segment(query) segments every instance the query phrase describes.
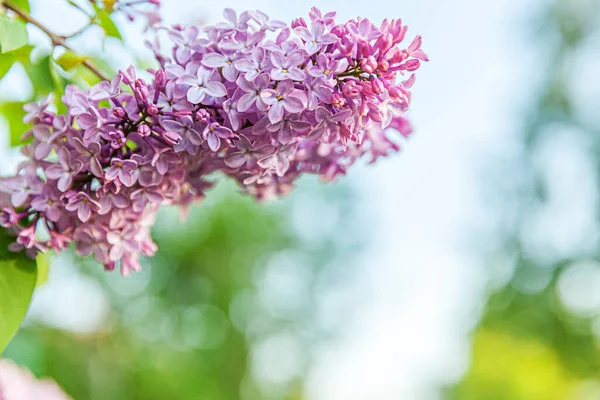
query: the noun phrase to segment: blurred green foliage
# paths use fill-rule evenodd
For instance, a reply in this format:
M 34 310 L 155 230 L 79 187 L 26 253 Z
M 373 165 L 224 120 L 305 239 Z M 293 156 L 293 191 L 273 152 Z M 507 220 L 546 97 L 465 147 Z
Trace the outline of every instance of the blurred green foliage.
M 308 360 L 316 339 L 325 335 L 314 321 L 316 290 L 310 289 L 300 301 L 301 309 L 287 315 L 273 314 L 261 298 L 262 273 L 273 260 L 287 260 L 281 254 L 289 254 L 292 262 L 301 262 L 310 282 L 316 286 L 320 276 L 330 273 L 326 267 L 334 257 L 340 257 L 335 237 L 315 247 L 306 245 L 289 226 L 289 208 L 293 199 L 278 205 L 260 205 L 243 195 L 232 196 L 229 186 L 211 203 L 192 208 L 188 219 L 180 224 L 176 210 L 168 209 L 161 213 L 153 235 L 160 249 L 156 256 L 145 261 L 145 272 L 128 278 L 126 283 L 118 274 L 101 272 L 98 265 L 88 260 L 73 265 L 98 280 L 109 303 L 109 314 L 100 331 L 88 334 L 75 333 L 35 324 L 21 330 L 4 355 L 28 367 L 39 376 L 51 376 L 75 399 L 236 399 L 300 399 L 302 395 L 302 377 L 307 364 L 302 364 L 289 381 L 274 386 L 274 394 L 251 373 L 253 345 L 281 332 L 295 336 L 303 346 L 303 354 Z M 350 207 L 350 193 L 339 187 L 334 194 L 342 209 Z M 115 290 L 121 285 L 144 285 L 140 290 Z M 355 250 L 344 247 L 349 256 L 360 248 L 348 242 Z M 280 353 L 281 362 L 294 354 Z
M 547 41 L 552 44 L 548 50 L 545 75 L 537 97 L 525 124 L 523 139 L 525 151 L 525 168 L 518 172 L 524 176 L 531 176 L 526 188 L 518 192 L 519 197 L 513 199 L 519 210 L 515 223 L 508 227 L 502 240 L 506 243 L 504 254 L 516 255 L 512 277 L 501 287 L 491 291 L 481 320 L 473 333 L 471 364 L 466 374 L 459 383 L 445 391 L 448 398 L 460 400 L 482 399 L 490 400 L 591 400 L 600 398 L 600 349 L 595 317 L 591 315 L 577 315 L 565 307 L 559 294 L 558 281 L 565 270 L 578 261 L 598 260 L 588 254 L 545 262 L 532 260 L 524 249 L 522 229 L 532 220 L 527 218 L 546 203 L 549 183 L 544 181 L 532 160 L 541 145 L 553 131 L 547 128 L 558 122 L 564 126 L 581 130 L 591 143 L 598 143 L 598 129 L 590 126 L 577 111 L 573 100 L 574 92 L 567 82 L 574 65 L 575 55 L 600 28 L 600 2 L 596 0 L 581 2 L 566 0 L 556 0 L 548 7 L 547 12 L 540 20 L 541 29 L 535 35 L 535 41 Z M 594 158 L 598 159 L 597 145 Z
M 60 328 L 46 321 L 33 318 L 13 339 L 3 355 L 30 369 L 37 375 L 54 378 L 74 399 L 212 399 L 302 399 L 302 380 L 316 343 L 335 333 L 317 323 L 316 299 L 334 279 L 338 284 L 350 270 L 351 260 L 368 233 L 357 235 L 343 218 L 335 219 L 331 232 L 314 242 L 301 235 L 292 227 L 296 194 L 290 199 L 271 205 L 260 205 L 245 195 L 237 194 L 235 185 L 219 185 L 205 204 L 191 208 L 189 217 L 181 222 L 175 209 L 163 209 L 152 233 L 160 251 L 153 258 L 144 260 L 144 271 L 125 280 L 116 272 L 107 274 L 93 260 L 76 258 L 71 251 L 49 260 L 38 260 L 40 291 L 53 289 L 53 270 L 69 269 L 72 279 L 54 278 L 59 291 L 67 290 L 71 280 L 92 281 L 100 288 L 95 295 L 105 307 L 98 326 L 84 332 Z M 8 122 L 11 146 L 19 146 L 28 127 L 23 122 L 22 104 L 52 93 L 59 113 L 63 107 L 60 100 L 67 84 L 72 83 L 84 87 L 98 82 L 99 78 L 81 63 L 89 59 L 102 71 L 110 73 L 109 54 L 101 58 L 64 48 L 45 54 L 30 44 L 0 57 L 0 79 L 13 68 L 23 68 L 33 88 L 30 98 L 20 101 L 0 101 L 0 115 Z M 304 180 L 312 201 L 331 202 L 340 215 L 352 214 L 352 193 L 339 185 L 313 190 L 317 182 Z M 82 12 L 91 24 L 101 27 L 107 36 L 122 38 L 111 14 L 116 1 L 96 1 Z M 283 348 L 273 348 L 271 368 L 288 371 L 274 382 L 260 375 L 260 350 L 269 347 L 269 339 L 284 336 L 298 346 L 291 354 Z M 28 12 L 29 2 L 11 0 L 12 4 Z M 265 286 L 274 287 L 279 296 L 265 295 Z M 316 209 L 310 218 L 321 219 Z M 80 3 L 65 0 L 79 9 Z M 335 271 L 334 265 L 343 266 L 343 271 Z M 75 304 L 81 299 L 70 299 Z

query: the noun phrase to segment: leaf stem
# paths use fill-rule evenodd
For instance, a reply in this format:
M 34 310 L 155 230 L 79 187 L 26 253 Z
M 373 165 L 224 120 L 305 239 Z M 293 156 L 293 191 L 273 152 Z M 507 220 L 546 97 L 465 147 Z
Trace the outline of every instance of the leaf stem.
M 73 51 L 67 43 L 64 38 L 54 33 L 41 23 L 26 12 L 20 9 L 9 2 L 5 1 L 3 3 L 5 8 L 10 10 L 26 22 L 35 26 L 48 36 L 52 42 L 53 46 L 60 46 L 68 50 Z M 103 80 L 110 80 L 106 74 L 99 69 L 89 60 L 85 59 L 82 64 Z

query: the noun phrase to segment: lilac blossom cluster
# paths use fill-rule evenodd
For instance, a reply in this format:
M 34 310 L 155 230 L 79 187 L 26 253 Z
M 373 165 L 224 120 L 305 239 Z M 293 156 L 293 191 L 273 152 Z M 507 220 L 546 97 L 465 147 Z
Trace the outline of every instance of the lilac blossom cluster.
M 426 58 L 419 35 L 405 49 L 401 45 L 408 29 L 398 20 L 384 20 L 380 27 L 362 17 L 337 25 L 334 12 L 325 14 L 313 7 L 308 22 L 300 17 L 289 26 L 258 11 L 238 14 L 228 8 L 224 13 L 225 21 L 206 28 L 202 38 L 198 26 L 176 27 L 166 30 L 174 44 L 171 56 L 159 55 L 160 69 L 149 71 L 154 75 L 150 83 L 136 77 L 133 67 L 121 72 L 110 82 L 103 82 L 85 91 L 69 86 L 62 100 L 69 109 L 63 116 L 50 112 L 49 101 L 28 105 L 25 121 L 34 126 L 27 135 L 33 139 L 21 151 L 28 159 L 20 165 L 16 176 L 0 180 L 0 192 L 4 193 L 0 224 L 18 236 L 12 250 L 25 250 L 32 256 L 49 248 L 58 252 L 73 242 L 79 255 L 93 254 L 109 271 L 118 266 L 124 275 L 140 269 L 139 255 L 152 255 L 157 249 L 149 234 L 159 205 L 172 204 L 184 207 L 203 198 L 211 183 L 206 177 L 218 171 L 236 180 L 246 192 L 262 200 L 288 193 L 302 173 L 318 174 L 327 182 L 342 174 L 360 157 L 368 154 L 373 161 L 400 148 L 387 135 L 390 127 L 406 137 L 412 129 L 403 115 L 409 107 L 414 73 Z

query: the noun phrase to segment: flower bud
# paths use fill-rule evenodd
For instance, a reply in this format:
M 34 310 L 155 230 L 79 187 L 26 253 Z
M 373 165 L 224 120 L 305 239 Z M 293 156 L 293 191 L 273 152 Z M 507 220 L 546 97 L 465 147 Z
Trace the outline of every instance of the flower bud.
M 146 87 L 142 87 L 140 88 L 136 88 L 134 91 L 135 96 L 138 100 L 142 102 L 146 102 L 148 100 L 149 94 L 149 93 Z
M 388 89 L 388 93 L 391 99 L 396 102 L 401 103 L 407 103 L 408 101 L 407 93 L 405 89 L 403 87 L 399 86 L 389 86 Z
M 169 144 L 174 145 L 178 144 L 181 140 L 182 139 L 180 135 L 178 133 L 169 131 L 165 131 L 162 135 L 162 136 Z
M 165 70 L 163 69 L 158 69 L 160 70 L 156 71 L 155 78 L 155 87 L 158 91 L 159 90 L 165 87 L 167 82 L 167 75 Z
M 159 112 L 157 105 L 152 103 L 147 106 L 147 111 L 149 115 L 154 116 L 158 114 Z
M 151 130 L 149 126 L 145 124 L 142 124 L 137 127 L 137 131 L 139 135 L 143 137 L 147 137 L 151 134 Z
M 70 239 L 69 237 L 58 232 L 52 231 L 52 230 L 48 233 L 50 233 L 50 247 L 56 251 L 56 252 L 60 252 L 60 250 L 65 249 L 69 247 Z
M 393 36 L 389 33 L 385 34 L 382 34 L 378 39 L 375 46 L 380 50 L 380 54 L 381 54 L 385 53 L 388 49 L 392 47 L 393 43 Z
M 332 28 L 330 33 L 331 33 L 341 38 L 342 37 L 347 33 L 347 30 L 343 27 L 341 25 L 337 25 Z
M 304 19 L 305 18 L 299 17 L 301 18 L 296 18 L 296 19 L 292 21 L 292 29 L 299 27 L 303 27 L 305 28 L 307 27 L 306 22 Z
M 7 228 L 11 227 L 17 224 L 18 220 L 18 216 L 14 209 L 10 208 L 4 208 L 0 213 L 0 226 Z
M 205 123 L 207 123 L 209 122 L 211 117 L 209 113 L 208 113 L 206 109 L 201 109 L 196 112 L 196 117 L 197 121 Z
M 378 64 L 378 71 L 385 72 L 389 69 L 389 62 L 385 60 L 381 60 Z
M 417 70 L 420 66 L 420 61 L 417 59 L 410 59 L 412 60 L 408 60 L 404 65 L 406 70 L 411 72 Z
M 32 225 L 20 231 L 17 239 L 17 243 L 22 244 L 25 248 L 32 249 L 36 242 L 35 235 L 36 229 L 36 225 L 34 222 Z
M 144 80 L 138 78 L 138 79 L 135 80 L 135 82 L 134 86 L 137 88 L 147 87 L 146 86 L 146 84 Z
M 371 87 L 374 94 L 378 94 L 382 93 L 385 89 L 385 87 L 383 83 L 380 79 L 375 79 L 371 81 Z
M 126 113 L 124 109 L 121 107 L 115 107 L 113 110 L 113 115 L 118 118 L 122 119 L 126 117 Z
M 346 101 L 344 97 L 341 93 L 337 92 L 332 95 L 331 102 L 332 105 L 337 108 L 341 108 L 345 106 L 346 102 Z
M 291 27 L 293 29 L 297 27 L 307 27 L 305 20 L 301 17 L 292 21 Z
M 361 62 L 361 68 L 366 72 L 370 74 L 374 73 L 377 68 L 378 64 L 377 61 L 374 56 L 370 56 L 362 59 Z
M 362 91 L 362 86 L 360 86 L 357 82 L 353 80 L 348 80 L 350 81 L 345 82 L 342 88 L 342 93 L 350 97 L 355 97 L 359 95 Z

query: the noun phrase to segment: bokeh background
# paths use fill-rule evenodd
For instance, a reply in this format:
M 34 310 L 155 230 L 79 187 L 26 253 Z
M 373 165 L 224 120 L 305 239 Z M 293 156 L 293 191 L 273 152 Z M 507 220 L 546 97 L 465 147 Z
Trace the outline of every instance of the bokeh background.
M 288 21 L 308 12 L 311 5 L 337 12 L 342 20 L 360 15 L 378 21 L 386 17 L 399 17 L 424 38 L 424 48 L 432 60 L 419 71 L 411 114 L 416 130 L 401 152 L 375 165 L 358 165 L 339 183 L 325 185 L 307 177 L 290 197 L 265 205 L 255 204 L 230 183 L 219 184 L 202 205 L 194 207 L 186 220 L 180 222 L 177 210 L 164 209 L 152 234 L 161 248 L 156 257 L 144 261 L 144 271 L 129 278 L 103 272 L 95 263 L 66 254 L 52 259 L 48 282 L 38 289 L 25 324 L 4 354 L 39 375 L 53 378 L 75 399 L 346 400 L 387 399 L 594 400 L 600 398 L 600 237 L 598 193 L 600 178 L 600 0 L 481 0 L 360 1 L 163 0 L 162 13 L 168 23 L 213 23 L 224 7 L 261 9 L 274 18 Z M 39 69 L 14 66 L 0 85 L 0 108 L 5 120 L 0 129 L 0 172 L 10 174 L 19 157 L 10 145 L 10 131 L 19 130 L 19 104 L 57 86 L 57 74 L 44 74 L 50 45 L 42 34 L 31 28 Z M 73 41 L 74 48 L 106 61 L 105 69 L 151 65 L 151 57 L 143 44 L 142 23 L 132 24 L 116 19 L 125 40 L 109 39 L 102 45 L 102 32 L 93 29 Z M 86 23 L 78 12 L 61 0 L 31 0 L 32 14 L 58 33 L 69 34 Z

